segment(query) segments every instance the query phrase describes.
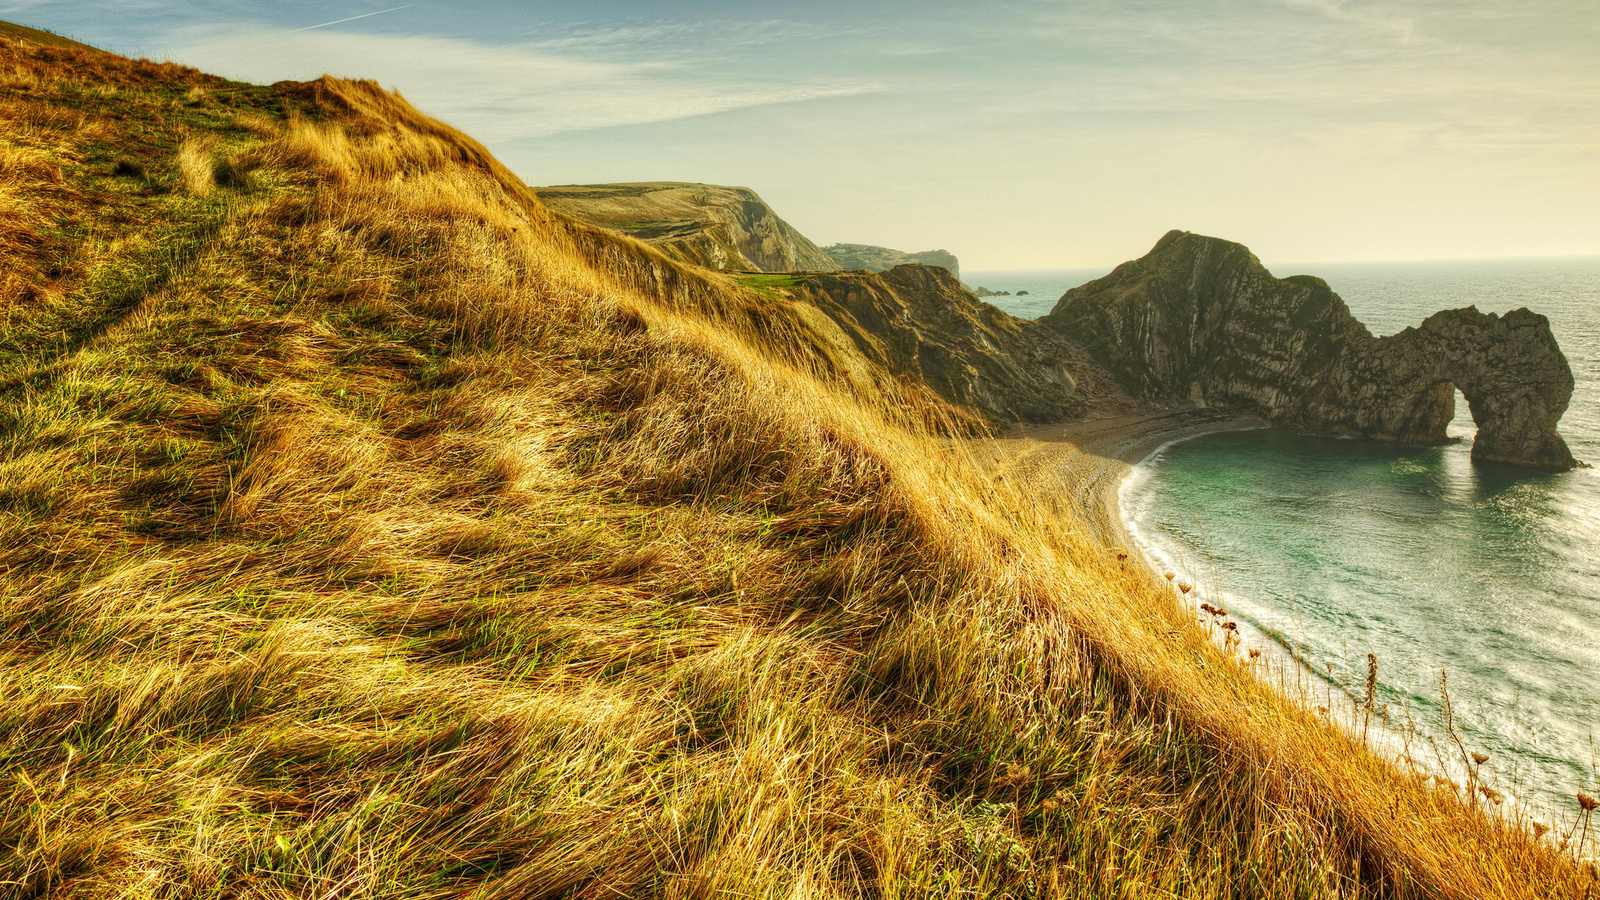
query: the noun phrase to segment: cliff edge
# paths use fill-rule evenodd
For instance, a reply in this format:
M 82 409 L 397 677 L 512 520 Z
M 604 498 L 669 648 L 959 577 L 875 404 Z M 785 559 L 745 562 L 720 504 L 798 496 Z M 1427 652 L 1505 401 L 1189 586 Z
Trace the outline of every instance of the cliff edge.
M 1573 375 L 1543 316 L 1521 308 L 1499 317 L 1469 308 L 1439 312 L 1418 326 L 1381 339 L 1373 336 L 1322 279 L 1306 276 L 1276 279 L 1243 244 L 1173 230 L 1142 258 L 1122 265 L 1107 276 L 1067 292 L 1043 322 L 1084 347 L 1137 399 L 1158 406 L 1190 404 L 1243 410 L 1276 425 L 1411 443 L 1444 443 L 1459 387 L 1479 428 L 1472 459 L 1560 470 L 1578 466 L 1556 428 L 1574 389 Z
M 959 261 L 955 255 L 943 249 L 911 253 L 873 245 L 836 243 L 822 249 L 843 269 L 863 269 L 875 272 L 885 272 L 901 265 L 924 265 L 940 267 L 949 271 L 959 279 Z
M 766 272 L 831 271 L 841 268 L 834 259 L 778 216 L 754 191 L 748 188 L 672 182 L 541 187 L 534 190 L 547 208 L 579 221 L 618 231 L 647 242 L 674 259 L 720 270 Z

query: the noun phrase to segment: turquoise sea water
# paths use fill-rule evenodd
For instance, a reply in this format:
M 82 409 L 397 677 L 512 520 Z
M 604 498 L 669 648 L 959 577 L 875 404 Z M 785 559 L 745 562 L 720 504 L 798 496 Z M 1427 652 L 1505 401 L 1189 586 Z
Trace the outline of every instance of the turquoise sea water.
M 1553 812 L 1575 812 L 1574 791 L 1596 792 L 1600 771 L 1600 467 L 1555 475 L 1472 465 L 1469 456 L 1473 424 L 1460 397 L 1451 430 L 1462 442 L 1432 449 L 1311 436 L 1275 429 L 1222 433 L 1174 443 L 1138 466 L 1123 490 L 1124 514 L 1157 563 L 1184 572 L 1244 623 L 1254 643 L 1277 643 L 1318 675 L 1309 681 L 1319 702 L 1348 709 L 1364 692 L 1369 652 L 1379 658 L 1378 698 L 1395 724 L 1412 723 L 1411 755 L 1432 766 L 1461 759 L 1442 724 L 1441 672 L 1445 672 L 1465 750 L 1489 753 L 1489 783 L 1521 802 Z M 1273 267 L 1280 276 L 1302 269 L 1325 278 L 1375 334 L 1393 333 L 1437 310 L 1471 305 L 1501 313 L 1523 305 L 1546 315 L 1574 370 L 1577 387 L 1560 429 L 1577 457 L 1600 465 L 1600 258 L 1495 262 Z

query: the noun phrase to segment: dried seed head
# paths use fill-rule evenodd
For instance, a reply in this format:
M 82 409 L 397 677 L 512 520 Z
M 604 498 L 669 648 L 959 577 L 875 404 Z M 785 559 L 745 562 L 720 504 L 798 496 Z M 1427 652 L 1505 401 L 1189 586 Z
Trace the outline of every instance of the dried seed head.
M 1172 581 L 1175 577 L 1175 573 L 1167 572 L 1164 576 L 1168 581 Z
M 1600 807 L 1600 801 L 1593 797 L 1584 793 L 1580 792 L 1576 796 L 1581 809 L 1585 812 L 1591 812 Z
M 1261 655 L 1261 651 L 1258 649 L 1250 649 L 1249 652 L 1249 657 L 1252 659 L 1256 659 Z
M 1179 583 L 1178 586 L 1181 592 L 1185 594 L 1189 593 L 1193 588 L 1193 586 L 1187 583 Z
M 1485 754 L 1474 752 L 1471 755 L 1475 764 L 1480 766 L 1488 761 L 1489 756 Z
M 1485 798 L 1498 805 L 1502 803 L 1503 797 L 1500 793 L 1486 786 L 1480 785 L 1478 788 L 1479 791 Z
M 1535 821 L 1532 826 L 1535 838 L 1542 838 L 1543 835 L 1549 831 L 1549 826 Z

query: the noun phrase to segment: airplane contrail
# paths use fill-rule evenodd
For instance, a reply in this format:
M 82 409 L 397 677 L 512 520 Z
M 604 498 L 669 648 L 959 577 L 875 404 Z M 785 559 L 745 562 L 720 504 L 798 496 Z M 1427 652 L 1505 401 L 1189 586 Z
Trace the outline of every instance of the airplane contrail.
M 337 20 L 287 31 L 281 34 L 287 35 L 330 26 L 409 8 L 413 5 L 407 5 L 396 7 Z

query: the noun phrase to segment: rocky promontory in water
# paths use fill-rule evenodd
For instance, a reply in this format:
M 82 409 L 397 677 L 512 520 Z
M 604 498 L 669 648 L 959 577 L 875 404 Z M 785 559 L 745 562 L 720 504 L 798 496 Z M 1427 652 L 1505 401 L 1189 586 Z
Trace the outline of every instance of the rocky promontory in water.
M 1472 459 L 1560 470 L 1577 465 L 1556 427 L 1573 391 L 1574 379 L 1544 316 L 1520 308 L 1501 317 L 1467 308 L 1436 313 L 1419 326 L 1388 337 L 1375 338 L 1322 279 L 1306 276 L 1276 279 L 1243 244 L 1173 230 L 1143 258 L 1123 264 L 1107 276 L 1067 292 L 1043 322 L 1084 347 L 1136 398 L 1153 406 L 1197 405 L 1249 412 L 1275 425 L 1411 443 L 1441 443 L 1455 410 L 1455 388 L 1465 396 L 1478 429 Z

